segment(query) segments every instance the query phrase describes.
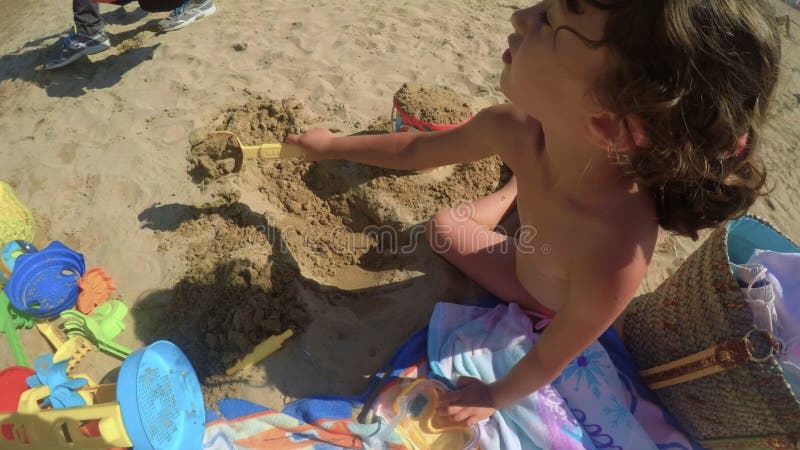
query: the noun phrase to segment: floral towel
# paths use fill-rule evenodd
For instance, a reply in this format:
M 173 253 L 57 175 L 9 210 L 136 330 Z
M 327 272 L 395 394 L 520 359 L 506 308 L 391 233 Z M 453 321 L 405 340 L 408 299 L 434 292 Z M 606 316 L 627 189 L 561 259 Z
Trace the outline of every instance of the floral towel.
M 571 363 L 554 383 L 535 392 L 512 407 L 498 413 L 481 423 L 481 447 L 488 449 L 636 449 L 695 449 L 687 438 L 670 424 L 667 418 L 655 404 L 637 395 L 629 376 L 618 370 L 601 344 L 596 342 Z M 454 384 L 458 376 L 472 376 L 487 382 L 493 382 L 505 375 L 534 344 L 538 337 L 528 316 L 515 304 L 502 304 L 490 309 L 445 303 L 439 303 L 436 308 L 429 324 L 428 355 L 432 372 Z

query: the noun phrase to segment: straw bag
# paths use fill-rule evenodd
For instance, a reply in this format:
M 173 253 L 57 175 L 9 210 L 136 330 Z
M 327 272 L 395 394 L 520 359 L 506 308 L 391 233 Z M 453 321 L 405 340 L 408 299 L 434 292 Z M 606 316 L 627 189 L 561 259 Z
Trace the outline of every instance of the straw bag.
M 797 246 L 762 219 L 751 216 L 727 223 L 714 231 L 707 241 L 683 263 L 677 271 L 654 291 L 637 299 L 626 313 L 623 324 L 625 341 L 645 381 L 687 433 L 707 448 L 742 449 L 797 449 L 800 436 L 800 402 L 788 384 L 775 356 L 780 350 L 780 344 L 769 331 L 757 328 L 729 263 L 745 264 L 755 248 L 783 252 L 800 252 Z

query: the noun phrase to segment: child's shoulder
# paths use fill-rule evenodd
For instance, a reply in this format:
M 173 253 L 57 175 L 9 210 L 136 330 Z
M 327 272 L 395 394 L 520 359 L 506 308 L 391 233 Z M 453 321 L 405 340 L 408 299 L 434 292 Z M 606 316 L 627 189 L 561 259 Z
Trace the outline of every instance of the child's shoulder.
M 541 128 L 538 121 L 509 103 L 490 106 L 480 111 L 476 117 L 480 121 L 495 128 L 506 132 L 510 131 L 515 132 L 529 132 L 532 127 Z
M 514 164 L 513 160 L 522 155 L 528 154 L 541 143 L 543 132 L 539 121 L 510 104 L 500 104 L 485 109 L 479 112 L 475 119 L 483 134 L 492 136 L 501 156 L 507 163 Z
M 571 244 L 576 251 L 570 265 L 570 278 L 583 280 L 592 284 L 601 279 L 607 288 L 619 293 L 634 293 L 644 277 L 655 249 L 658 233 L 658 226 L 655 221 L 647 219 L 646 215 L 629 211 L 628 214 L 611 214 L 604 220 L 593 224 L 584 222 L 580 227 L 580 233 L 573 233 L 574 239 Z

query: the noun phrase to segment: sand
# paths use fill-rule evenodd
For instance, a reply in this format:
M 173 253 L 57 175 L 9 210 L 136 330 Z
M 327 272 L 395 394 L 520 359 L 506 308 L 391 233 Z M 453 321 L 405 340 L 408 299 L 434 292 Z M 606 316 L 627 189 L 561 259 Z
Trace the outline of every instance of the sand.
M 472 114 L 469 104 L 461 99 L 453 92 L 445 87 L 433 86 L 417 83 L 403 84 L 393 97 L 398 107 L 408 114 L 425 122 L 435 124 L 460 124 L 469 118 Z
M 58 71 L 44 72 L 40 67 L 70 20 L 68 3 L 3 0 L 0 11 L 0 134 L 3 144 L 0 178 L 8 181 L 37 218 L 37 246 L 56 239 L 85 254 L 88 267 L 103 267 L 116 281 L 120 295 L 132 309 L 118 342 L 136 348 L 160 338 L 174 339 L 190 355 L 204 381 L 207 402 L 234 395 L 276 408 L 300 396 L 361 394 L 371 376 L 407 337 L 426 324 L 437 300 L 474 301 L 482 291 L 430 250 L 420 235 L 421 227 L 436 210 L 495 191 L 510 175 L 496 158 L 421 174 L 391 171 L 340 161 L 309 163 L 299 160 L 245 161 L 241 173 L 233 174 L 229 155 L 207 155 L 229 141 L 202 149 L 208 131 L 229 129 L 247 145 L 268 142 L 311 127 L 326 127 L 339 134 L 387 131 L 393 96 L 405 83 L 445 87 L 472 112 L 504 100 L 497 87 L 512 7 L 498 1 L 391 2 L 382 0 L 360 4 L 335 1 L 218 0 L 218 13 L 178 32 L 157 35 L 153 24 L 165 14 L 147 15 L 133 5 L 120 8 L 102 5 L 114 48 Z M 752 208 L 799 243 L 800 178 L 796 172 L 800 158 L 800 12 L 776 1 L 778 11 L 791 16 L 793 36 L 784 40 L 784 77 L 765 136 L 765 158 L 773 191 Z M 664 235 L 641 292 L 655 288 L 700 242 Z M 260 340 L 287 327 L 298 332 L 284 347 L 248 372 L 222 377 L 223 370 Z M 89 355 L 80 367 L 99 379 L 120 364 L 109 357 Z M 31 330 L 21 334 L 30 358 L 48 351 L 43 339 Z M 0 368 L 10 365 L 9 354 L 0 350 Z

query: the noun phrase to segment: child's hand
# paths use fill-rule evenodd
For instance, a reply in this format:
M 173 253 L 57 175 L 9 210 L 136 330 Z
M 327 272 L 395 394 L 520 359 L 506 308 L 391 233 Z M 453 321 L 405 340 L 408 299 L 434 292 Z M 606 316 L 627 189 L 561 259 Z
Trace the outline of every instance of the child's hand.
M 291 134 L 287 136 L 286 143 L 299 146 L 303 149 L 305 160 L 314 161 L 329 158 L 325 156 L 330 150 L 332 141 L 336 137 L 328 129 L 317 128 L 308 131 L 301 135 L 297 135 Z
M 455 422 L 465 426 L 471 426 L 489 417 L 496 411 L 491 396 L 489 386 L 476 378 L 468 377 L 461 377 L 458 381 L 458 390 L 447 393 L 441 398 L 442 404 L 437 412 L 441 416 L 446 416 L 449 421 Z

